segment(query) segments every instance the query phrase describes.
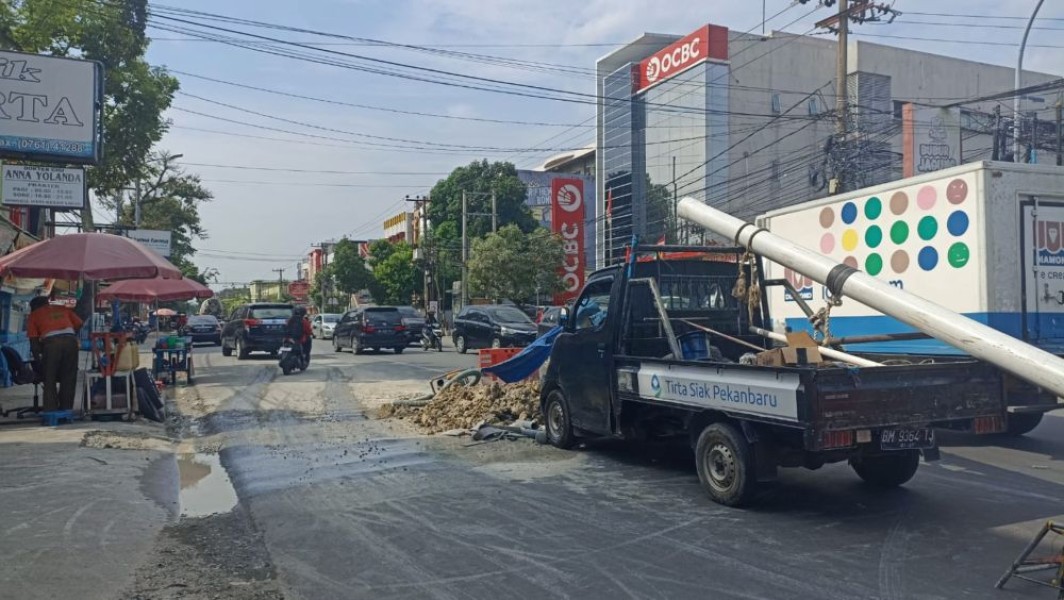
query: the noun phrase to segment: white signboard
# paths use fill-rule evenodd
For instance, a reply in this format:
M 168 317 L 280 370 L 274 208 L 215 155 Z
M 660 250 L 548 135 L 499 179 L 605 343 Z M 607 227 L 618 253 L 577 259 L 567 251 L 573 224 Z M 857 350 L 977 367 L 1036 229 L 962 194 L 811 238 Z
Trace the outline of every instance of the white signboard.
M 85 173 L 82 168 L 69 168 L 17 165 L 0 163 L 0 204 L 7 206 L 31 206 L 61 209 L 83 209 L 86 201 L 86 190 Z
M 126 233 L 126 236 L 145 245 L 162 256 L 169 257 L 171 253 L 171 231 L 149 230 L 142 230 L 131 230 Z
M 638 373 L 638 387 L 640 398 L 700 406 L 716 409 L 754 414 L 797 422 L 797 391 L 799 384 L 799 375 L 788 373 L 768 373 L 745 370 L 741 372 L 716 369 L 712 367 L 701 368 L 642 365 Z
M 96 163 L 99 157 L 99 114 L 102 90 L 102 67 L 97 62 L 4 51 L 0 51 L 0 153 L 25 157 L 45 157 L 60 158 L 67 162 Z
M 960 163 L 961 143 L 960 112 L 959 108 L 941 108 L 907 104 L 903 111 L 903 177 L 909 177 L 956 166 Z

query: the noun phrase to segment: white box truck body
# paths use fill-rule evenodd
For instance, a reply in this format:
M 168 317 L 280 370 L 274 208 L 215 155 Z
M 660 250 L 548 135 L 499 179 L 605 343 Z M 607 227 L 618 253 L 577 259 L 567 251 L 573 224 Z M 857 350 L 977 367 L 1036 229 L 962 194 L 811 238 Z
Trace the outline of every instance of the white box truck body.
M 773 211 L 759 217 L 758 224 L 778 235 L 860 269 L 883 280 L 1051 352 L 1064 355 L 1064 167 L 992 162 L 982 161 Z M 830 311 L 830 333 L 833 338 L 915 331 L 910 327 L 849 298 Z M 810 330 L 810 323 L 798 305 L 781 286 L 766 289 L 774 329 Z M 860 344 L 849 349 L 875 353 L 931 355 L 959 353 L 955 349 L 935 339 Z M 767 279 L 787 279 L 814 310 L 826 304 L 827 288 L 771 262 L 765 266 Z

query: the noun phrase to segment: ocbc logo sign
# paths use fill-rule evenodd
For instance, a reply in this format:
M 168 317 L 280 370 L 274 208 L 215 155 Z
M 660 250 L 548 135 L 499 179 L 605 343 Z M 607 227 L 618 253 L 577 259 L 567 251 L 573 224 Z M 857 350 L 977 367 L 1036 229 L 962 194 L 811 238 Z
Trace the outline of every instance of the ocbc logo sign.
M 654 83 L 662 76 L 666 76 L 672 71 L 682 67 L 688 63 L 699 58 L 700 54 L 700 37 L 695 37 L 690 41 L 662 54 L 653 56 L 647 64 L 645 72 L 647 83 Z
M 575 185 L 571 184 L 567 184 L 560 187 L 558 190 L 556 201 L 559 207 L 566 212 L 574 212 L 580 208 L 582 203 L 582 191 Z

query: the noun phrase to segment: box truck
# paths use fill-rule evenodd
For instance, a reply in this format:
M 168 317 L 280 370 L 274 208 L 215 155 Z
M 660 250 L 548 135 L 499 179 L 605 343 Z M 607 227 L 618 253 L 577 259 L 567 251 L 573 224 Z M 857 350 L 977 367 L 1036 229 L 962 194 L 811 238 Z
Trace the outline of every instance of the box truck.
M 823 254 L 1052 353 L 1064 356 L 1064 167 L 995 162 L 978 162 L 776 210 L 758 217 L 757 224 L 793 242 Z M 831 306 L 824 324 L 831 339 L 915 332 L 913 328 L 848 298 L 835 306 L 826 287 L 779 265 L 766 262 L 766 280 L 783 280 L 790 285 L 766 288 L 774 330 L 813 331 L 806 309 L 819 310 Z M 1022 435 L 1037 426 L 1045 412 L 1063 406 L 1060 399 L 1022 382 L 1008 380 L 1009 431 Z M 887 361 L 924 362 L 960 353 L 955 348 L 933 339 L 910 338 L 845 345 L 848 351 L 880 355 Z

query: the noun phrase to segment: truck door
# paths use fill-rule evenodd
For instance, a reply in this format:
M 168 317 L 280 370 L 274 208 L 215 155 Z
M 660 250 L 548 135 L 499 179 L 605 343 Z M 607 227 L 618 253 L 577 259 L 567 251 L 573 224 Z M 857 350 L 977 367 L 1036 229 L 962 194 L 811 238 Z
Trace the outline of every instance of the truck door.
M 1021 203 L 1022 242 L 1021 253 L 1023 302 L 1022 329 L 1023 339 L 1040 347 L 1064 347 L 1064 202 L 1059 199 L 1048 200 L 1040 196 Z
M 611 275 L 590 281 L 574 304 L 565 331 L 557 338 L 551 360 L 556 362 L 557 374 L 569 403 L 574 428 L 598 434 L 610 433 L 611 389 L 614 351 L 615 347 L 609 314 L 611 293 L 615 278 Z

